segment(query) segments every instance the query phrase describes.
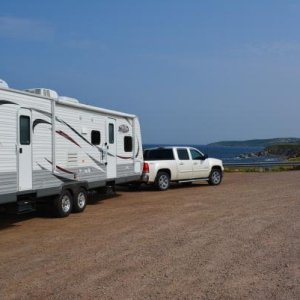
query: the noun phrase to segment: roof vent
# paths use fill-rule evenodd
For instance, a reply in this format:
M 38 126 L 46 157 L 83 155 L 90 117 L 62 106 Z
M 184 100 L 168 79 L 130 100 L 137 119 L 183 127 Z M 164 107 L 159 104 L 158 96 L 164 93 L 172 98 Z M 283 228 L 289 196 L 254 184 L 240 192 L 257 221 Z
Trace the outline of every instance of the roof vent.
M 80 101 L 75 98 L 63 96 L 59 96 L 58 100 L 63 101 L 61 102 L 76 103 L 80 103 L 78 102 Z
M 42 88 L 34 88 L 32 89 L 27 89 L 24 91 L 31 93 L 45 97 L 49 98 L 58 99 L 58 93 L 55 91 L 50 89 Z
M 9 89 L 8 88 L 10 87 L 8 85 L 4 80 L 0 79 L 0 87 L 3 88 Z

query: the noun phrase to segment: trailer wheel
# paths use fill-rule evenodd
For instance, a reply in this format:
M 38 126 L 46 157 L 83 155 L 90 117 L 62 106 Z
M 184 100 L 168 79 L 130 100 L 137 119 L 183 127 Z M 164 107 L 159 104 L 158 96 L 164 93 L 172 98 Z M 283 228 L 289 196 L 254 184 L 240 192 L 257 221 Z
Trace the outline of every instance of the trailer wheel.
M 77 194 L 75 195 L 74 199 L 73 208 L 73 212 L 77 213 L 82 212 L 83 212 L 86 206 L 87 202 L 87 193 L 85 189 L 81 188 Z
M 73 202 L 72 195 L 66 190 L 65 190 L 55 199 L 54 200 L 54 212 L 56 216 L 62 218 L 62 217 L 66 217 L 70 214 L 72 210 Z
M 156 187 L 161 191 L 164 191 L 168 189 L 170 185 L 170 177 L 168 173 L 161 171 L 162 172 L 158 172 L 155 182 Z

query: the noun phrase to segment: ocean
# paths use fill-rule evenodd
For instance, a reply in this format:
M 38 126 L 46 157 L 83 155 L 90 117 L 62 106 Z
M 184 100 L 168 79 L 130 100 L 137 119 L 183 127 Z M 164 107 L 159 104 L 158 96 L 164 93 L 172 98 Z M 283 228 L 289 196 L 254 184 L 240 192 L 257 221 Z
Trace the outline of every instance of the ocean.
M 274 156 L 251 157 L 247 158 L 242 158 L 238 157 L 242 154 L 259 152 L 265 149 L 262 147 L 238 147 L 220 146 L 198 145 L 183 145 L 193 147 L 200 150 L 201 152 L 206 154 L 210 157 L 221 159 L 225 163 L 250 163 L 270 161 L 274 161 L 274 162 L 283 160 L 282 158 Z M 157 144 L 147 144 L 143 145 L 144 149 L 148 148 L 168 146 L 167 145 Z M 181 146 L 180 144 L 175 146 Z

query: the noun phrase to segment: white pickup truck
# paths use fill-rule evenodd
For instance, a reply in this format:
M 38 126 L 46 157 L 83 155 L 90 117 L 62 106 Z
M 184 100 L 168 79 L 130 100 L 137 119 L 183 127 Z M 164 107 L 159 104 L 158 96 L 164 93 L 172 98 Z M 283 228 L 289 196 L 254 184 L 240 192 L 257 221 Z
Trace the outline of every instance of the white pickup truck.
M 155 185 L 159 190 L 163 191 L 168 189 L 170 185 L 170 182 L 187 183 L 191 183 L 195 181 L 206 181 L 211 185 L 217 185 L 221 183 L 224 169 L 222 161 L 218 159 L 210 158 L 197 149 L 190 147 L 163 147 L 159 148 L 144 149 L 144 165 L 142 177 L 142 182 Z

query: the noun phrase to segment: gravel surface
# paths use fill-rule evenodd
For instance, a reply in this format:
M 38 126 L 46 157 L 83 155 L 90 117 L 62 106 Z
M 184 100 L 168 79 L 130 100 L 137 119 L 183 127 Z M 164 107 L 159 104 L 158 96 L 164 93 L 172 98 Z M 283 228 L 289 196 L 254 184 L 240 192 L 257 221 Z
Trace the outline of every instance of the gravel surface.
M 46 215 L 34 214 L 18 216 L 0 215 L 0 299 L 271 299 L 300 299 L 300 171 L 271 173 L 226 173 L 223 183 L 216 187 L 200 184 L 184 187 L 175 186 L 165 192 L 158 192 L 150 188 L 135 192 L 124 189 L 118 191 L 116 197 L 92 202 L 83 214 L 74 214 L 64 219 L 56 219 Z

